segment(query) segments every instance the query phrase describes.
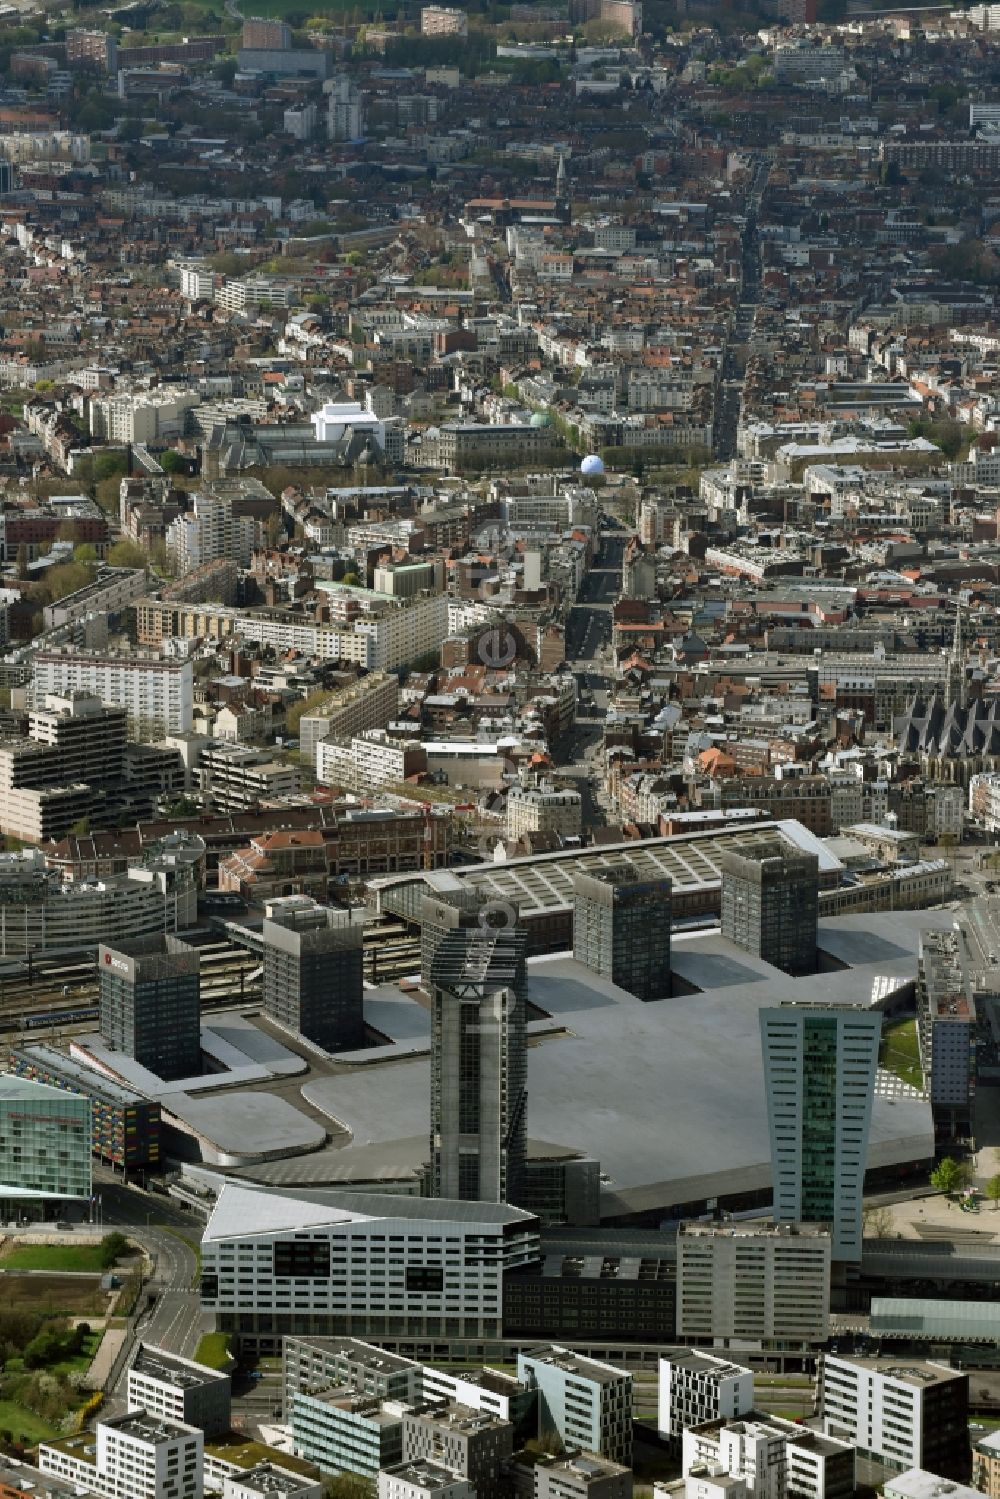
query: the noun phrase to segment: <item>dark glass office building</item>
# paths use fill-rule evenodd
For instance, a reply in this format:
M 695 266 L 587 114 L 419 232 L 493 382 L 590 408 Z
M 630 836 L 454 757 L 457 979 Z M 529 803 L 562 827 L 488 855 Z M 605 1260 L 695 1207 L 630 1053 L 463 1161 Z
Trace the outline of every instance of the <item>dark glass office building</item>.
M 329 1052 L 361 1048 L 365 1040 L 363 1009 L 363 930 L 361 924 L 347 921 L 347 913 L 322 906 L 304 896 L 292 896 L 268 902 L 264 927 L 263 995 L 265 1012 L 276 1022 Z
M 643 879 L 630 861 L 623 861 L 611 867 L 574 875 L 573 955 L 577 961 L 642 1000 L 651 1001 L 670 996 L 671 881 L 667 878 Z
M 432 969 L 431 1187 L 435 1197 L 493 1202 L 518 1202 L 526 1161 L 527 1070 L 526 1043 L 526 933 L 517 927 L 498 928 L 460 928 L 446 934 L 438 945 Z
M 722 935 L 750 953 L 786 973 L 797 976 L 815 973 L 819 899 L 818 860 L 815 854 L 790 850 L 776 844 L 773 851 L 755 851 L 751 854 L 724 853 L 720 861 L 722 873 L 721 908 Z
M 100 1034 L 106 1045 L 127 1055 L 164 1080 L 175 1080 L 201 1073 L 200 1020 L 200 957 L 196 950 L 172 935 L 156 935 L 120 943 L 113 947 L 101 945 L 98 952 L 100 983 Z

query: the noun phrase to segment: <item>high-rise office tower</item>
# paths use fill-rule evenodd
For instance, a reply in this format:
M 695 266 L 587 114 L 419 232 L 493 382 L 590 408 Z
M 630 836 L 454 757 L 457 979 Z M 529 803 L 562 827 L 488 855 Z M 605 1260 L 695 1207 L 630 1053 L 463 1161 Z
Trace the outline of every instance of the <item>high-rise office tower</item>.
M 496 1202 L 517 1201 L 526 1160 L 526 933 L 517 927 L 461 929 L 448 932 L 437 946 L 432 969 L 431 1191 L 435 1197 Z
M 574 876 L 573 958 L 645 1002 L 670 995 L 671 881 L 667 878 L 641 879 L 633 863 L 624 860 L 613 866 Z
M 757 957 L 791 975 L 815 973 L 818 917 L 818 861 L 815 855 L 776 844 L 773 850 L 762 854 L 725 853 L 722 857 L 721 923 L 722 935 Z
M 100 1032 L 105 1044 L 131 1057 L 160 1078 L 169 1080 L 197 1075 L 201 1069 L 200 1024 L 200 957 L 196 950 L 172 935 L 154 935 L 99 948 L 100 1000 Z
M 436 872 L 433 885 L 423 897 L 420 904 L 421 950 L 421 982 L 427 993 L 433 992 L 431 974 L 436 950 L 446 933 L 459 929 L 490 929 L 507 926 L 516 926 L 518 915 L 517 907 L 508 901 L 498 902 L 483 891 L 460 883 L 454 876 L 444 872 Z
M 859 1006 L 831 1006 L 792 1002 L 760 1011 L 764 1073 L 770 1132 L 775 1222 L 817 1222 L 831 1225 L 832 1256 L 835 1261 L 860 1261 L 862 1244 L 862 1199 L 881 1026 L 881 1013 Z
M 357 1049 L 364 1044 L 363 993 L 363 930 L 361 924 L 348 922 L 346 913 L 336 912 L 304 896 L 292 896 L 269 901 L 265 907 L 263 981 L 264 1010 L 273 1020 L 328 1051 Z
M 420 902 L 421 955 L 421 983 L 428 993 L 432 992 L 432 968 L 437 949 L 446 934 L 457 929 L 475 929 L 479 927 L 479 913 L 485 903 L 485 897 L 476 889 L 462 885 L 452 876 L 445 874 L 436 882 L 435 888 L 424 895 Z

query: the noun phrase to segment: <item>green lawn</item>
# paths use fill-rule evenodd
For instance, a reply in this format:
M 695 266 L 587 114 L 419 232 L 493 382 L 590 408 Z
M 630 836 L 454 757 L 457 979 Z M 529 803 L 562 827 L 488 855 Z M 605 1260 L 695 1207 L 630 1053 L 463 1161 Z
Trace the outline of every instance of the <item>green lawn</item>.
M 14 1402 L 0 1399 L 0 1431 L 11 1431 L 14 1440 L 32 1446 L 43 1440 L 51 1439 L 59 1435 L 58 1430 L 24 1408 Z
M 211 1332 L 202 1336 L 194 1356 L 194 1361 L 214 1369 L 225 1369 L 229 1366 L 228 1334 L 221 1332 Z
M 879 1060 L 880 1065 L 907 1083 L 918 1089 L 923 1087 L 923 1077 L 920 1061 L 915 1018 L 910 1018 L 883 1024 Z
M 79 1271 L 101 1274 L 104 1270 L 102 1251 L 98 1244 L 59 1244 L 47 1245 L 37 1244 L 20 1246 L 3 1257 L 1 1268 L 12 1270 L 35 1270 L 55 1272 Z

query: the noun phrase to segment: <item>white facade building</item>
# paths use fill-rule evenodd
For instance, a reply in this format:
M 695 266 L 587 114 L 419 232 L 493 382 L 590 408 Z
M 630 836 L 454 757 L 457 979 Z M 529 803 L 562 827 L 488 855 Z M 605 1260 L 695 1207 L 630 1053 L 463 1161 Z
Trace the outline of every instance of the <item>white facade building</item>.
M 63 1478 L 106 1499 L 203 1499 L 204 1436 L 199 1429 L 132 1410 L 123 1416 L 97 1422 L 96 1438 L 88 1433 L 56 1443 L 40 1443 L 37 1462 L 41 1472 Z
M 737 1418 L 753 1410 L 754 1380 L 752 1370 L 696 1350 L 677 1350 L 659 1358 L 658 1385 L 658 1428 L 661 1439 L 678 1441 L 686 1428 L 711 1420 Z
M 901 1471 L 916 1467 L 928 1467 L 947 1476 L 956 1454 L 961 1462 L 968 1449 L 968 1376 L 942 1364 L 916 1359 L 899 1361 L 823 1356 L 819 1385 L 819 1401 L 824 1430 L 852 1442 L 861 1456 L 874 1458 Z
M 316 777 L 322 784 L 339 786 L 351 791 L 363 791 L 405 781 L 420 745 L 404 738 L 398 738 L 381 729 L 371 729 L 345 743 L 326 739 L 316 745 Z
M 512 786 L 508 794 L 506 813 L 506 831 L 509 838 L 518 838 L 529 832 L 553 832 L 563 839 L 579 836 L 582 830 L 582 800 L 579 792 L 572 789 L 558 789 L 549 783 L 538 786 Z
M 685 1430 L 682 1445 L 682 1466 L 686 1477 L 707 1469 L 709 1473 L 723 1472 L 742 1481 L 752 1499 L 851 1499 L 855 1485 L 855 1453 L 852 1444 L 820 1433 L 780 1417 L 753 1415 L 727 1424 L 712 1422 Z
M 168 661 L 160 658 L 85 652 L 66 648 L 38 651 L 33 658 L 32 704 L 41 706 L 49 694 L 65 697 L 75 692 L 96 694 L 106 705 L 124 707 L 128 713 L 132 733 L 148 737 L 190 733 L 193 720 L 193 667 L 191 661 Z
M 312 1191 L 305 1195 L 226 1183 L 222 1189 L 204 1235 L 202 1253 L 202 1296 L 205 1309 L 215 1312 L 218 1327 L 259 1348 L 277 1346 L 284 1332 L 387 1338 L 495 1339 L 501 1335 L 503 1275 L 509 1268 L 534 1263 L 540 1256 L 538 1220 L 530 1214 L 503 1204 L 471 1203 L 332 1190 Z
M 825 1341 L 828 1334 L 831 1245 L 830 1233 L 817 1225 L 800 1225 L 683 1223 L 677 1236 L 677 1336 L 711 1344 L 718 1348 L 766 1346 L 774 1341 L 799 1346 Z
M 385 424 L 357 401 L 327 402 L 320 410 L 312 414 L 310 419 L 314 427 L 316 440 L 323 443 L 334 443 L 340 441 L 350 432 L 360 433 L 370 438 L 383 451 L 386 445 Z
M 171 389 L 108 396 L 93 400 L 91 404 L 90 423 L 91 434 L 96 438 L 116 443 L 147 444 L 183 435 L 187 412 L 199 404 L 201 398 L 196 391 Z
M 378 1499 L 476 1499 L 476 1490 L 470 1482 L 456 1475 L 449 1469 L 432 1461 L 424 1459 L 380 1470 L 378 1477 Z

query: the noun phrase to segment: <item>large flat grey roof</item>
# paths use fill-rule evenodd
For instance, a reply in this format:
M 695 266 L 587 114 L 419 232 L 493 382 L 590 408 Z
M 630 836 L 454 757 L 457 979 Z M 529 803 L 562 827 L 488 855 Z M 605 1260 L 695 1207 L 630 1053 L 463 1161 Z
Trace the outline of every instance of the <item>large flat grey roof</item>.
M 919 927 L 951 919 L 949 913 L 896 913 L 886 921 L 844 917 L 821 924 L 824 943 L 832 927 L 841 946 L 868 946 L 875 960 L 798 980 L 775 971 L 716 934 L 703 934 L 674 942 L 673 967 L 704 991 L 644 1004 L 564 955 L 529 962 L 529 999 L 553 1018 L 532 1024 L 528 1056 L 529 1137 L 569 1146 L 600 1160 L 604 1179 L 602 1211 L 609 1216 L 767 1188 L 770 1184 L 770 1151 L 757 1012 L 764 1006 L 803 997 L 831 1003 L 870 1003 L 876 980 L 888 974 L 915 977 Z M 342 1153 L 346 1164 L 357 1151 L 359 1167 L 374 1146 L 401 1148 L 409 1137 L 425 1151 L 429 1127 L 429 1057 L 423 1054 L 395 1062 L 381 1077 L 378 1065 L 306 1082 L 302 1096 L 353 1135 Z M 933 1156 L 930 1107 L 922 1098 L 875 1098 L 868 1163 L 876 1168 Z

